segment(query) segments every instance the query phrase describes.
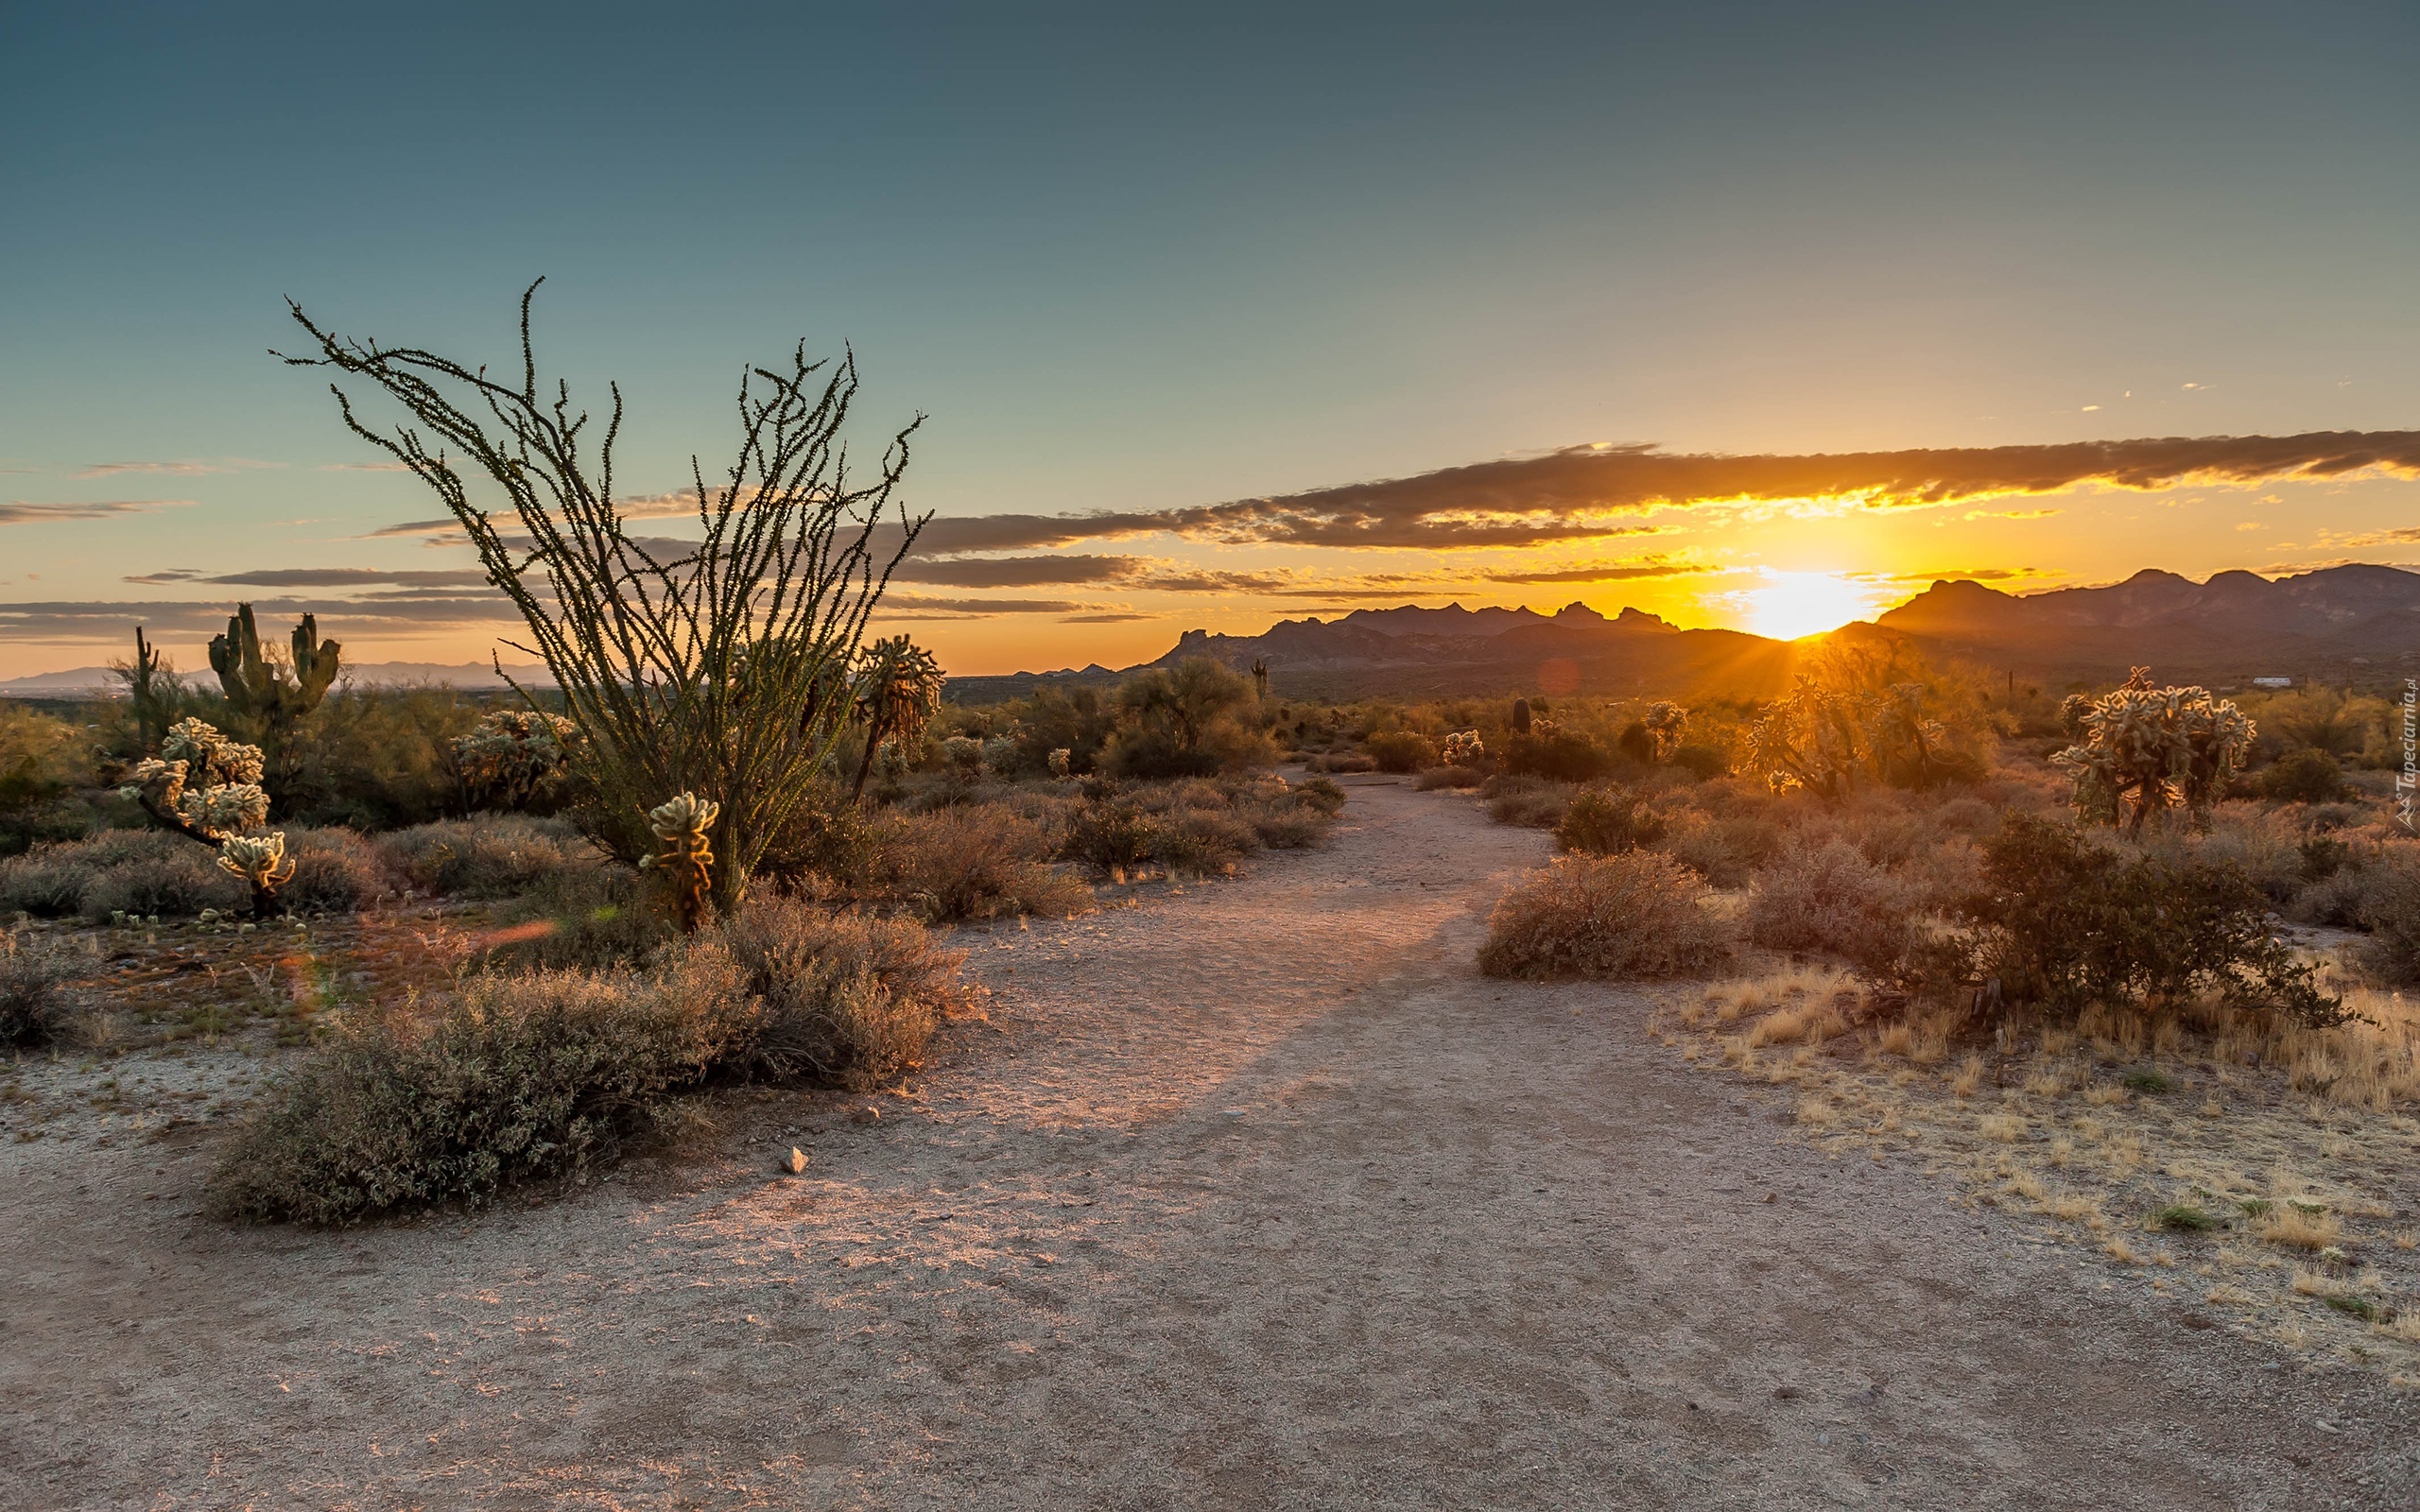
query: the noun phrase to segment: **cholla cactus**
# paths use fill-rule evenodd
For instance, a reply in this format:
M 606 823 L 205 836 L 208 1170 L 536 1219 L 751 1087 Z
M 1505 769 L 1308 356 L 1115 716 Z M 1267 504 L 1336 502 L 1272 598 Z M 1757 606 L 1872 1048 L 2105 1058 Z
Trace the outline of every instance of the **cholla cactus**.
M 984 754 L 984 743 L 970 736 L 951 736 L 942 743 L 943 757 L 954 772 L 961 778 L 971 780 L 979 775 Z
M 161 827 L 219 850 L 219 865 L 251 884 L 254 917 L 265 919 L 272 916 L 275 890 L 292 874 L 292 863 L 284 859 L 284 836 L 251 836 L 267 821 L 271 801 L 260 783 L 264 756 L 258 747 L 233 742 L 207 722 L 189 717 L 171 727 L 162 745 L 163 756 L 142 760 L 130 771 L 122 795 L 139 803 Z
M 1535 739 L 1544 740 L 1551 738 L 1556 732 L 1559 727 L 1555 721 L 1543 717 L 1532 717 L 1528 721 L 1526 731 Z
M 1016 769 L 1019 756 L 1019 743 L 1013 735 L 1000 734 L 985 739 L 981 746 L 982 768 L 995 776 L 1005 778 L 1011 776 Z
M 872 771 L 881 782 L 885 787 L 894 787 L 905 779 L 910 768 L 908 756 L 897 740 L 885 740 L 876 747 L 872 764 Z
M 485 801 L 509 809 L 525 806 L 563 770 L 578 730 L 570 719 L 527 710 L 502 710 L 485 714 L 471 731 L 451 741 L 452 747 L 466 788 Z
M 2148 668 L 2137 667 L 2126 685 L 2092 701 L 2080 716 L 2084 730 L 2080 742 L 2053 755 L 2052 762 L 2073 773 L 2075 811 L 2084 819 L 2125 827 L 2130 836 L 2138 835 L 2153 815 L 2179 808 L 2202 815 L 2223 795 L 2229 780 L 2241 765 L 2256 733 L 2256 724 L 2231 702 L 2216 699 L 2201 686 L 2152 688 Z
M 1475 767 L 1486 756 L 1485 748 L 1478 730 L 1473 729 L 1457 731 L 1448 735 L 1441 747 L 1441 758 L 1447 766 Z
M 285 833 L 278 832 L 264 835 L 231 836 L 221 841 L 217 866 L 250 884 L 256 897 L 272 893 L 293 875 L 294 864 L 285 853 Z
M 1868 756 L 1868 742 L 1861 717 L 1863 711 L 1855 697 L 1825 689 L 1802 675 L 1790 694 L 1772 703 L 1751 729 L 1749 761 L 1775 793 L 1802 787 L 1825 799 L 1838 797 L 1854 783 L 1856 774 Z
M 1052 778 L 1065 779 L 1072 775 L 1072 751 L 1065 747 L 1056 747 L 1048 752 L 1046 760 L 1047 768 Z
M 1668 701 L 1657 701 L 1651 705 L 1640 722 L 1652 741 L 1652 757 L 1657 762 L 1668 762 L 1680 743 L 1680 737 L 1688 716 L 1688 710 Z
M 664 852 L 644 857 L 642 868 L 662 870 L 669 875 L 680 922 L 684 933 L 693 933 L 702 924 L 714 861 L 710 831 L 720 812 L 720 804 L 685 791 L 646 814 L 650 831 L 666 845 Z
M 904 747 L 921 743 L 930 720 L 939 710 L 945 680 L 934 656 L 904 635 L 877 641 L 863 651 L 853 682 L 853 714 L 866 726 L 866 751 L 853 786 L 853 796 L 861 792 L 879 748 L 892 741 Z

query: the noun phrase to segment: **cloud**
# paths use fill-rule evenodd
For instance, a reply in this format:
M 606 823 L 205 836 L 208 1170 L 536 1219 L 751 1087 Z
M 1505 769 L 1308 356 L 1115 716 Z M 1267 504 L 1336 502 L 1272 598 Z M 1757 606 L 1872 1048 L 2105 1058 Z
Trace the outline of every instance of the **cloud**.
M 1493 572 L 1481 575 L 1485 582 L 1534 585 L 1599 582 L 1697 575 L 1733 570 L 1712 564 L 1650 558 L 1635 562 L 1520 572 Z
M 1929 583 L 1947 580 L 2000 581 L 2055 576 L 2046 570 L 2032 567 L 1996 568 L 1937 569 L 1893 573 L 1855 573 L 1842 575 L 1854 580 L 1882 583 Z
M 886 593 L 881 600 L 877 613 L 888 614 L 894 610 L 964 614 L 1008 613 L 1012 614 L 1067 613 L 1095 610 L 1102 606 L 1063 600 L 965 598 L 943 598 L 907 593 Z
M 193 581 L 208 584 L 276 588 L 372 588 L 389 586 L 406 589 L 460 588 L 481 587 L 490 581 L 484 570 L 390 571 L 362 568 L 258 570 L 206 576 L 186 568 L 125 579 L 136 583 Z
M 140 473 L 193 476 L 246 470 L 279 469 L 285 464 L 228 457 L 216 462 L 184 460 L 112 462 L 93 464 L 70 475 L 78 480 L 127 473 Z
M 2324 547 L 2357 548 L 2387 544 L 2403 544 L 2420 542 L 2420 527 L 2399 527 L 2350 535 L 2323 531 L 2316 544 Z
M 0 604 L 0 638 L 22 642 L 117 644 L 129 640 L 136 624 L 161 636 L 215 634 L 224 630 L 232 605 L 219 601 L 62 601 Z M 500 595 L 396 595 L 337 603 L 320 599 L 268 599 L 251 601 L 260 617 L 289 620 L 305 612 L 315 613 L 324 635 L 341 641 L 347 634 L 399 637 L 466 628 L 510 628 L 523 623 Z
M 147 513 L 160 508 L 190 507 L 194 500 L 139 500 L 63 503 L 41 503 L 14 500 L 0 506 L 0 525 L 108 518 L 121 515 Z
M 940 554 L 1028 550 L 1157 534 L 1230 543 L 1426 549 L 1534 545 L 1627 533 L 1641 528 L 1618 516 L 1721 504 L 1831 500 L 1876 509 L 1929 507 L 2097 487 L 2149 491 L 2193 484 L 2245 484 L 2345 478 L 2364 472 L 2420 478 L 2420 432 L 2328 432 L 2282 437 L 2169 438 L 2000 447 L 1802 455 L 1667 454 L 1651 445 L 1580 446 L 1532 457 L 1496 459 L 1400 478 L 1173 509 L 1051 516 L 1011 514 L 934 520 L 920 540 L 921 548 Z
M 1070 585 L 1126 580 L 1145 572 L 1150 564 L 1148 558 L 1128 556 L 1067 555 L 949 558 L 908 558 L 893 575 L 893 580 L 968 588 L 1024 588 L 1049 585 Z
M 1105 612 L 1065 616 L 1059 621 L 1063 624 L 1107 624 L 1155 620 L 1163 617 L 1151 613 L 1133 611 Z

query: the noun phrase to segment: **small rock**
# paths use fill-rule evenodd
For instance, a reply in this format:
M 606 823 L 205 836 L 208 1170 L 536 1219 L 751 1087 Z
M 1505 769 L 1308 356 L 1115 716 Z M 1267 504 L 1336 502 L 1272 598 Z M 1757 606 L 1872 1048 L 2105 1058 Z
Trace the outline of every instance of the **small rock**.
M 1771 1204 L 1775 1202 L 1776 1198 L 1775 1194 L 1768 1192 L 1762 1199 L 1764 1203 Z
M 808 1158 L 802 1148 L 793 1145 L 781 1164 L 792 1175 L 803 1174 L 808 1162 Z
M 878 1122 L 881 1116 L 881 1112 L 878 1107 L 870 1104 L 862 1107 L 853 1112 L 851 1116 L 853 1122 L 859 1125 L 871 1125 Z
M 1785 1384 L 1776 1387 L 1772 1394 L 1776 1399 L 1785 1400 L 1795 1399 L 1799 1394 L 1798 1388 Z

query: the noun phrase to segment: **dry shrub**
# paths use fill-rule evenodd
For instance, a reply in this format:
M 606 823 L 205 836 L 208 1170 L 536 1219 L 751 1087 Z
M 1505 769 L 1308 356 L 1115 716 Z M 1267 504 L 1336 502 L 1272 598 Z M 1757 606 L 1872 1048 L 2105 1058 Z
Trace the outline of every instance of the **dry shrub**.
M 1616 786 L 1586 788 L 1573 795 L 1554 833 L 1559 850 L 1611 854 L 1653 845 L 1665 837 L 1668 823 L 1660 813 L 1645 804 L 1636 794 Z
M 119 842 L 112 835 L 110 845 L 125 852 L 123 859 L 100 861 L 81 895 L 80 913 L 89 922 L 103 922 L 118 912 L 138 916 L 190 917 L 208 909 L 230 911 L 249 907 L 250 890 L 243 882 L 218 866 L 215 850 L 165 833 L 154 833 Z M 149 840 L 150 845 L 137 848 L 136 840 Z
M 1333 814 L 1308 802 L 1257 800 L 1238 807 L 1238 816 L 1249 825 L 1262 846 L 1271 850 L 1299 850 L 1322 848 L 1326 844 L 1334 822 Z
M 674 935 L 673 925 L 661 885 L 631 868 L 598 859 L 595 864 L 570 867 L 545 876 L 499 910 L 484 964 L 510 970 L 607 969 L 646 964 Z
M 1332 817 L 1340 813 L 1347 801 L 1346 790 L 1331 780 L 1322 776 L 1313 776 L 1302 782 L 1289 787 L 1288 791 L 1300 801 L 1317 809 Z
M 884 836 L 876 867 L 887 892 L 918 909 L 927 921 L 937 923 L 1029 914 L 1061 917 L 1090 907 L 1092 892 L 1082 882 L 1055 870 L 1047 861 L 1053 850 L 1038 826 L 1001 807 L 977 804 L 898 818 Z
M 84 891 L 97 873 L 81 856 L 83 846 L 77 842 L 57 842 L 37 847 L 25 853 L 0 860 L 0 907 L 40 918 L 72 917 L 80 911 Z
M 964 954 L 935 949 L 925 928 L 910 920 L 830 912 L 810 903 L 781 898 L 752 901 L 721 929 L 722 936 L 759 1002 L 745 1048 L 735 1057 L 751 1073 L 784 1079 L 805 1077 L 862 1091 L 916 1067 L 942 1019 L 967 1002 L 967 989 L 958 977 Z
M 1846 842 L 1834 838 L 1818 844 L 1793 842 L 1754 880 L 1745 916 L 1750 938 L 1775 950 L 1834 954 L 1870 971 L 1884 971 L 1907 950 L 1911 936 L 1906 901 L 1889 874 Z
M 2333 1212 L 2312 1205 L 2283 1201 L 2273 1203 L 2255 1220 L 2255 1232 L 2262 1240 L 2281 1246 L 2315 1251 L 2336 1245 L 2342 1237 L 2342 1221 Z
M 73 972 L 70 961 L 55 948 L 19 930 L 0 935 L 0 1046 L 20 1047 L 39 1045 L 61 1037 L 70 1022 L 75 1004 L 66 984 Z
M 475 976 L 443 1008 L 424 1013 L 416 1005 L 336 1017 L 320 1048 L 279 1086 L 228 1143 L 210 1178 L 209 1202 L 217 1215 L 242 1221 L 348 1222 L 390 1210 L 444 1202 L 480 1205 L 515 1181 L 576 1174 L 611 1160 L 625 1137 L 669 1091 L 701 1080 L 743 1035 L 752 1009 L 742 971 L 724 950 L 701 945 L 662 971 Z
M 1202 875 L 1223 870 L 1259 848 L 1260 842 L 1255 827 L 1231 814 L 1203 809 L 1175 809 L 1160 816 L 1153 843 L 1154 857 L 1173 872 Z
M 2381 861 L 2366 869 L 2365 885 L 2356 906 L 2358 922 L 2372 933 L 2362 954 L 2363 964 L 2389 982 L 2420 983 L 2420 846 L 2403 844 L 2390 847 Z
M 1552 829 L 1562 822 L 1577 785 L 1535 777 L 1498 774 L 1481 786 L 1481 796 L 1488 800 L 1490 816 L 1495 822 L 1523 827 Z
M 459 898 L 508 898 L 521 894 L 552 874 L 573 868 L 592 865 L 595 852 L 566 821 L 510 815 L 491 815 L 466 820 L 449 820 L 417 826 L 380 837 L 377 844 L 389 865 L 419 889 Z
M 1613 856 L 1565 855 L 1517 884 L 1495 907 L 1478 960 L 1481 971 L 1490 976 L 1619 978 L 1670 976 L 1697 972 L 1721 960 L 1732 949 L 1729 928 L 1702 905 L 1707 889 L 1699 876 L 1659 852 L 1634 851 Z
M 1111 799 L 1085 803 L 1069 820 L 1064 829 L 1060 853 L 1066 859 L 1084 862 L 1104 873 L 1138 867 L 1152 857 L 1157 835 L 1156 820 L 1129 801 Z
M 1439 757 L 1435 743 L 1424 735 L 1409 730 L 1388 730 L 1371 734 L 1364 743 L 1365 748 L 1378 770 L 1389 773 L 1407 774 L 1434 764 Z
M 358 911 L 395 887 L 395 879 L 379 849 L 370 839 L 345 828 L 288 830 L 287 853 L 294 863 L 294 874 L 275 894 L 280 906 L 293 913 L 349 913 Z
M 1485 780 L 1483 774 L 1468 766 L 1448 765 L 1433 767 L 1421 771 L 1412 783 L 1417 791 L 1429 791 L 1443 789 L 1470 789 L 1479 787 Z

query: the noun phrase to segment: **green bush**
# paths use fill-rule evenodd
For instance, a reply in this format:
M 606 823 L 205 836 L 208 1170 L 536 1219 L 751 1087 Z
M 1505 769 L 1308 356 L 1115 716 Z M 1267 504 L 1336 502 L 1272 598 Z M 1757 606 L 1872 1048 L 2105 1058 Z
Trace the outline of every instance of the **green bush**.
M 2324 750 L 2307 747 L 2290 752 L 2253 778 L 2249 784 L 2259 797 L 2277 801 L 2321 803 L 2342 800 L 2355 795 L 2335 756 Z
M 1650 978 L 1688 974 L 1706 970 L 1731 953 L 1730 930 L 1701 904 L 1707 892 L 1703 880 L 1667 855 L 1634 850 L 1609 856 L 1565 855 L 1517 884 L 1495 908 L 1478 963 L 1486 976 L 1532 978 Z
M 720 932 L 758 1004 L 737 1060 L 747 1074 L 782 1079 L 807 1078 L 862 1091 L 916 1068 L 941 1021 L 965 1000 L 967 990 L 958 976 L 963 953 L 937 950 L 925 929 L 910 920 L 833 913 L 807 902 L 771 897 L 751 902 Z
M 1437 762 L 1437 747 L 1427 737 L 1413 731 L 1396 730 L 1374 732 L 1364 741 L 1364 749 L 1383 773 L 1408 774 Z
M 1516 733 L 1502 746 L 1501 767 L 1507 773 L 1571 783 L 1597 782 L 1614 770 L 1616 755 L 1579 734 L 1559 729 L 1543 734 Z
M 513 1182 L 577 1174 L 613 1160 L 622 1141 L 669 1091 L 698 1082 L 745 1040 L 754 1010 L 741 968 L 720 947 L 701 946 L 663 971 L 473 976 L 445 1005 L 430 1013 L 416 1005 L 333 1018 L 323 1043 L 230 1139 L 209 1180 L 209 1206 L 222 1218 L 340 1224 L 394 1209 L 447 1202 L 481 1205 Z
M 1979 971 L 1999 979 L 2010 1001 L 2034 1002 L 2069 1016 L 2093 1003 L 2141 1011 L 2170 1011 L 2203 991 L 2216 990 L 2236 1005 L 2273 1011 L 2314 1027 L 2344 1022 L 2342 1003 L 2319 991 L 2310 967 L 2299 963 L 2267 927 L 2268 901 L 2237 866 L 2121 854 L 2062 823 L 2013 815 L 1983 847 L 1983 886 L 1961 910 L 1978 929 Z
M 1633 793 L 1619 787 L 1587 788 L 1574 795 L 1554 833 L 1560 850 L 1609 855 L 1655 845 L 1667 834 L 1666 820 Z

